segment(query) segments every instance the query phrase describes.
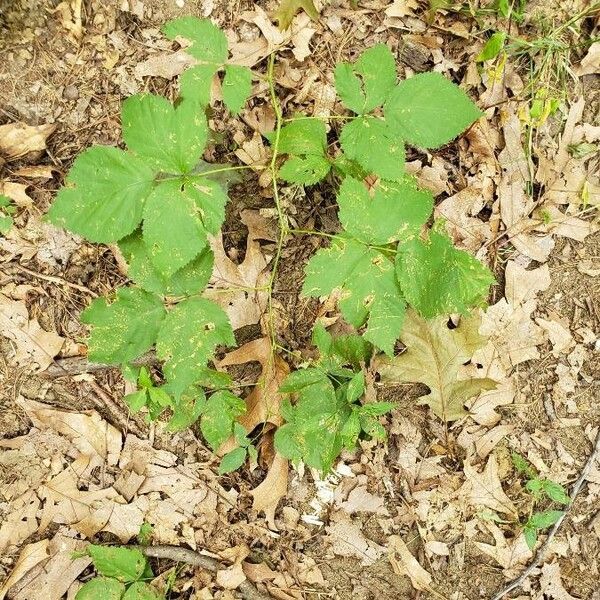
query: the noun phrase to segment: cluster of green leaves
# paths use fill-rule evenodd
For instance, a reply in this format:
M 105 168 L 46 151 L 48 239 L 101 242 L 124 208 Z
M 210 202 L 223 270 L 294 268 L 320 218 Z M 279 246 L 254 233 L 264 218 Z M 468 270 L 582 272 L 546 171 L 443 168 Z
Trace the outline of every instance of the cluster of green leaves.
M 147 560 L 140 550 L 127 548 L 95 545 L 89 545 L 86 552 L 91 558 L 98 575 L 83 585 L 75 596 L 75 600 L 164 600 L 165 596 L 147 582 L 154 577 L 152 570 Z
M 12 200 L 8 197 L 4 195 L 0 194 L 0 234 L 5 234 L 12 228 L 13 224 L 13 216 L 16 211 L 16 207 L 13 205 Z
M 566 505 L 570 504 L 570 498 L 563 486 L 549 479 L 541 478 L 534 467 L 520 454 L 513 452 L 511 456 L 516 470 L 526 479 L 525 488 L 532 496 L 534 505 L 544 499 L 557 504 Z M 532 511 L 523 527 L 523 533 L 529 547 L 533 549 L 537 541 L 538 532 L 554 525 L 563 515 L 563 510 Z
M 320 353 L 319 359 L 291 373 L 282 384 L 279 392 L 296 396 L 294 405 L 287 397 L 282 404 L 281 411 L 286 423 L 275 432 L 275 446 L 279 453 L 297 463 L 302 461 L 309 466 L 327 473 L 343 448 L 352 450 L 360 437 L 385 439 L 385 430 L 377 418 L 393 409 L 394 404 L 387 402 L 360 403 L 365 391 L 364 365 L 370 361 L 374 351 L 373 346 L 362 336 L 351 334 L 333 338 L 321 324 L 317 324 L 313 332 L 313 341 Z
M 341 152 L 334 160 L 328 156 L 325 123 L 312 119 L 295 120 L 281 130 L 278 151 L 289 156 L 278 174 L 286 181 L 308 185 L 324 179 L 333 167 L 342 178 L 337 197 L 339 216 L 344 231 L 334 239 L 330 247 L 317 252 L 307 266 L 303 292 L 309 296 L 323 296 L 340 287 L 343 293 L 339 306 L 346 320 L 357 328 L 366 324 L 365 339 L 390 355 L 402 329 L 407 303 L 426 318 L 453 312 L 463 313 L 484 301 L 493 278 L 489 270 L 468 253 L 455 248 L 439 222 L 429 229 L 425 227 L 432 214 L 433 198 L 430 192 L 419 188 L 404 166 L 406 144 L 431 149 L 449 142 L 480 117 L 481 112 L 461 89 L 437 73 L 420 74 L 397 84 L 394 57 L 386 45 L 376 45 L 363 53 L 354 64 L 342 63 L 335 68 L 336 89 L 345 106 L 355 114 L 342 128 L 339 137 Z M 376 184 L 366 185 L 366 175 L 377 176 Z

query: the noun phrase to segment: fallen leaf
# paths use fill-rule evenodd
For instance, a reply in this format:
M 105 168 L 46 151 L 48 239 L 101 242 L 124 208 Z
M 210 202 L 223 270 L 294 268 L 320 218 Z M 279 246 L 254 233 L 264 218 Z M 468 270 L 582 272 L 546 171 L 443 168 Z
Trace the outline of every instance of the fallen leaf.
M 10 575 L 6 580 L 0 589 L 0 600 L 4 599 L 9 589 L 18 582 L 37 565 L 48 558 L 50 556 L 48 548 L 49 544 L 49 540 L 45 539 L 34 543 L 26 545 L 21 551 L 18 559 Z
M 384 505 L 384 498 L 369 493 L 364 486 L 357 486 L 349 494 L 347 499 L 338 506 L 347 513 L 352 514 L 361 512 L 372 513 L 385 516 L 389 514 Z
M 495 456 L 491 454 L 484 469 L 480 474 L 469 462 L 464 462 L 464 471 L 466 480 L 458 492 L 459 496 L 466 498 L 469 504 L 475 507 L 485 507 L 501 513 L 517 518 L 517 510 L 513 503 L 503 491 L 501 482 L 498 473 L 498 465 Z
M 0 155 L 9 161 L 22 157 L 31 152 L 45 150 L 47 138 L 54 132 L 57 126 L 54 124 L 48 124 L 36 126 L 30 126 L 21 122 L 0 125 Z
M 590 46 L 586 55 L 581 61 L 580 65 L 575 68 L 575 74 L 580 77 L 586 75 L 600 73 L 600 42 L 594 42 Z
M 247 241 L 245 257 L 242 263 L 237 264 L 228 257 L 224 249 L 221 234 L 211 239 L 211 246 L 215 255 L 213 273 L 209 286 L 204 295 L 221 306 L 227 314 L 234 330 L 244 326 L 258 323 L 266 310 L 268 294 L 265 288 L 269 278 L 269 274 L 266 269 L 267 261 L 262 253 L 260 245 L 252 227 L 252 222 L 246 213 L 254 211 L 243 211 L 242 220 L 248 227 L 249 231 Z
M 327 539 L 331 545 L 331 548 L 335 555 L 350 557 L 355 557 L 361 559 L 362 566 L 367 566 L 372 564 L 386 553 L 386 549 L 378 544 L 366 538 L 365 537 L 360 527 L 347 516 L 342 513 L 335 513 L 334 517 L 335 522 L 325 528 L 328 534 Z
M 542 594 L 554 600 L 579 600 L 568 593 L 564 587 L 562 582 L 562 578 L 560 570 L 560 566 L 558 562 L 554 562 L 552 563 L 545 563 L 541 569 L 542 573 L 540 579 L 540 586 Z
M 22 207 L 32 206 L 33 200 L 26 192 L 28 185 L 4 181 L 0 181 L 0 194 L 9 197 L 17 206 Z
M 558 356 L 566 352 L 573 347 L 575 343 L 569 329 L 564 325 L 556 320 L 548 320 L 541 318 L 536 318 L 536 323 L 546 331 L 552 345 L 552 352 L 553 356 Z
M 0 293 L 0 334 L 14 342 L 15 346 L 15 362 L 28 367 L 35 371 L 44 371 L 51 364 L 63 345 L 65 339 L 55 333 L 44 330 L 36 319 L 29 319 L 28 311 L 24 302 L 12 300 Z
M 409 382 L 422 382 L 430 388 L 430 393 L 420 397 L 417 404 L 427 404 L 437 416 L 446 421 L 452 421 L 467 415 L 464 405 L 466 401 L 484 390 L 494 389 L 496 382 L 489 378 L 458 379 L 459 368 L 470 359 L 475 351 L 485 343 L 485 339 L 478 334 L 479 317 L 475 316 L 461 319 L 459 326 L 452 330 L 447 326 L 447 317 L 426 320 L 410 309 L 406 315 L 401 336 L 402 341 L 406 346 L 406 350 L 396 357 L 378 357 L 374 369 L 379 372 L 383 381 L 400 383 Z
M 144 61 L 137 63 L 134 69 L 134 74 L 136 78 L 141 79 L 145 77 L 153 77 L 158 76 L 167 79 L 172 79 L 182 73 L 191 66 L 197 64 L 197 60 L 193 57 L 183 48 L 175 52 L 162 52 L 151 56 Z
M 524 536 L 522 533 L 513 538 L 507 539 L 499 527 L 491 521 L 486 521 L 482 523 L 487 528 L 494 538 L 495 544 L 493 545 L 481 542 L 475 542 L 475 546 L 480 550 L 492 558 L 508 572 L 507 576 L 511 576 L 514 569 L 526 563 L 532 558 L 533 554 L 528 546 Z
M 400 536 L 391 535 L 388 541 L 388 556 L 393 569 L 396 574 L 406 576 L 410 579 L 411 583 L 416 590 L 423 591 L 431 590 L 432 577 L 420 564 L 410 551 Z
M 51 165 L 39 165 L 35 166 L 25 166 L 21 167 L 12 173 L 16 176 L 24 177 L 28 178 L 51 179 L 54 173 L 59 171 L 57 168 Z
M 253 498 L 253 504 L 252 508 L 258 512 L 264 511 L 267 522 L 272 530 L 277 530 L 274 520 L 275 512 L 279 502 L 287 493 L 289 463 L 287 459 L 276 453 L 272 463 L 265 478 L 261 484 L 249 492 Z

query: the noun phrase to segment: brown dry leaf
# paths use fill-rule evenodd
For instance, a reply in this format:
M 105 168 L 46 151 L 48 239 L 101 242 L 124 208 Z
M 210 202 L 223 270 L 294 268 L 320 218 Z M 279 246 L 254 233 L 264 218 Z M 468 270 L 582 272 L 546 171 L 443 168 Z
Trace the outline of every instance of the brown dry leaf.
M 22 398 L 17 401 L 38 429 L 44 429 L 49 428 L 68 438 L 81 453 L 90 457 L 97 456 L 110 465 L 116 465 L 121 451 L 122 441 L 120 432 L 113 426 L 103 419 L 96 411 L 78 412 L 63 411 L 35 401 Z
M 134 74 L 136 78 L 141 79 L 144 77 L 151 77 L 158 76 L 167 79 L 172 79 L 180 74 L 191 66 L 197 64 L 197 60 L 188 53 L 183 48 L 175 52 L 162 52 L 151 56 L 144 61 L 137 63 L 134 69 Z
M 249 548 L 243 544 L 226 550 L 220 553 L 221 558 L 234 563 L 227 568 L 218 570 L 216 576 L 216 581 L 219 586 L 223 588 L 232 590 L 237 588 L 242 582 L 246 580 L 246 575 L 243 566 L 243 562 L 250 552 Z
M 582 76 L 591 74 L 600 73 L 600 42 L 597 41 L 591 44 L 585 57 L 581 61 L 580 65 L 574 69 L 576 75 L 581 77 Z
M 272 530 L 277 530 L 274 520 L 275 511 L 279 502 L 287 493 L 289 464 L 287 459 L 276 453 L 267 475 L 261 484 L 249 492 L 253 498 L 253 509 L 259 512 L 264 511 L 267 522 Z
M 516 538 L 507 539 L 500 528 L 494 523 L 486 520 L 483 524 L 493 536 L 495 543 L 494 545 L 480 542 L 475 542 L 477 548 L 495 560 L 501 566 L 509 572 L 506 576 L 511 576 L 514 569 L 526 563 L 533 555 L 522 533 Z
M 327 539 L 331 545 L 333 553 L 340 556 L 352 557 L 356 557 L 360 559 L 363 566 L 371 565 L 386 553 L 386 549 L 378 544 L 366 538 L 359 526 L 343 513 L 335 513 L 332 516 L 332 524 L 326 527 L 328 535 Z
M 32 206 L 33 200 L 26 192 L 28 185 L 4 181 L 0 181 L 0 194 L 7 196 L 19 207 L 23 207 Z
M 385 13 L 388 17 L 397 18 L 401 18 L 414 15 L 416 10 L 419 8 L 419 4 L 417 0 L 393 0 L 394 2 L 385 9 Z
M 536 323 L 545 330 L 552 345 L 552 352 L 553 356 L 558 356 L 565 353 L 573 347 L 575 343 L 569 330 L 564 324 L 555 319 L 549 320 L 541 318 L 536 318 Z
M 384 505 L 384 498 L 372 494 L 368 492 L 365 486 L 357 486 L 349 494 L 347 499 L 338 506 L 347 513 L 352 514 L 360 512 L 372 513 L 384 516 L 389 514 Z
M 205 296 L 220 305 L 226 312 L 234 330 L 244 326 L 258 323 L 266 310 L 268 295 L 265 289 L 270 275 L 266 269 L 267 261 L 262 253 L 254 227 L 252 218 L 257 211 L 242 211 L 242 222 L 247 225 L 249 231 L 247 241 L 245 257 L 242 263 L 237 264 L 228 257 L 223 246 L 221 234 L 211 239 L 211 245 L 215 256 L 213 272 L 209 288 L 205 292 Z
M 0 334 L 14 342 L 15 346 L 15 361 L 36 371 L 44 371 L 51 364 L 63 345 L 65 339 L 55 333 L 44 330 L 36 319 L 29 319 L 28 311 L 24 302 L 12 300 L 0 293 Z
M 0 155 L 9 161 L 22 157 L 31 152 L 45 150 L 47 138 L 56 130 L 56 124 L 48 124 L 36 126 L 30 126 L 21 122 L 0 125 Z
M 560 570 L 560 566 L 558 562 L 544 564 L 541 569 L 542 573 L 540 579 L 540 586 L 542 594 L 554 600 L 579 600 L 568 593 L 563 584 Z
M 422 382 L 430 388 L 430 393 L 420 397 L 418 403 L 428 405 L 436 415 L 445 421 L 453 421 L 467 415 L 464 405 L 466 401 L 485 390 L 495 389 L 497 383 L 489 378 L 477 378 L 459 379 L 459 372 L 462 365 L 471 359 L 474 352 L 484 344 L 485 340 L 478 333 L 480 318 L 476 315 L 461 319 L 459 326 L 454 329 L 449 329 L 446 317 L 425 320 L 412 310 L 406 313 L 401 339 L 408 349 L 394 358 L 378 357 L 374 369 L 380 373 L 383 381 L 401 383 L 412 382 Z
M 0 528 L 0 553 L 4 552 L 10 545 L 18 546 L 31 535 L 36 531 L 38 527 L 37 514 L 41 504 L 34 491 L 31 490 L 20 497 L 11 502 L 12 509 L 9 513 L 4 515 Z
M 510 516 L 516 518 L 517 516 L 517 510 L 510 498 L 504 493 L 498 473 L 498 464 L 494 455 L 491 454 L 484 469 L 480 474 L 469 462 L 464 463 L 465 482 L 458 492 L 460 496 L 465 497 L 468 503 L 475 507 L 485 507 Z
M 38 165 L 36 166 L 23 166 L 16 170 L 13 174 L 17 176 L 29 178 L 52 179 L 54 173 L 59 171 L 57 168 L 51 165 Z
M 420 564 L 410 551 L 400 536 L 393 535 L 389 537 L 388 552 L 388 557 L 395 573 L 399 575 L 407 576 L 416 590 L 423 591 L 431 590 L 432 577 Z
M 49 549 L 49 540 L 44 539 L 34 543 L 26 545 L 21 551 L 18 559 L 10 575 L 0 589 L 0 600 L 4 599 L 8 590 L 12 587 L 33 569 L 37 565 L 48 558 L 50 556 Z

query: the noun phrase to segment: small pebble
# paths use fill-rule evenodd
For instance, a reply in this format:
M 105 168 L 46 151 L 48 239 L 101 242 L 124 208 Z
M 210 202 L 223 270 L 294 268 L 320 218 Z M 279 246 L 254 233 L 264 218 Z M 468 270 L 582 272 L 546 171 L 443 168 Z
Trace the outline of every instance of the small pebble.
M 78 88 L 74 85 L 70 85 L 66 86 L 63 93 L 63 97 L 68 100 L 75 100 L 79 97 L 79 93 Z

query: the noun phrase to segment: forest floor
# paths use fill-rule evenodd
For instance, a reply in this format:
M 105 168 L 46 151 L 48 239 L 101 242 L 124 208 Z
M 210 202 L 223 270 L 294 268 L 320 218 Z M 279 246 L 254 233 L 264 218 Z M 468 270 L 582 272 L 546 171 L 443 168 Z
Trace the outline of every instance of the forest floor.
M 15 226 L 0 239 L 0 598 L 48 600 L 72 597 L 91 572 L 89 558 L 71 558 L 87 541 L 125 543 L 135 538 L 144 522 L 153 525 L 152 543 L 188 546 L 225 562 L 217 575 L 163 559 L 154 563 L 159 588 L 172 576 L 170 598 L 239 598 L 238 584 L 244 577 L 276 599 L 490 599 L 534 560 L 521 530 L 530 513 L 553 507 L 548 500 L 533 501 L 511 455 L 523 455 L 540 475 L 570 490 L 593 451 L 600 424 L 600 152 L 600 41 L 600 6 L 578 0 L 514 3 L 512 19 L 505 19 L 491 3 L 464 5 L 413 0 L 314 1 L 321 17 L 316 22 L 300 9 L 289 31 L 279 32 L 271 18 L 279 3 L 272 0 L 86 0 L 79 2 L 0 0 L 0 191 L 16 204 Z M 265 464 L 223 476 L 217 475 L 218 461 L 192 429 L 174 435 L 129 413 L 121 398 L 130 389 L 117 369 L 89 368 L 85 358 L 86 328 L 78 317 L 93 298 L 110 292 L 128 280 L 113 249 L 85 242 L 42 219 L 77 154 L 92 144 L 120 144 L 120 105 L 126 97 L 145 90 L 174 98 L 181 66 L 176 44 L 161 36 L 160 27 L 169 18 L 189 14 L 210 18 L 227 32 L 233 60 L 254 68 L 277 49 L 275 79 L 284 114 L 329 115 L 343 111 L 333 87 L 333 67 L 376 43 L 385 43 L 396 56 L 400 78 L 434 69 L 462 86 L 486 114 L 460 139 L 433 152 L 408 151 L 407 167 L 436 197 L 436 211 L 457 243 L 491 266 L 497 281 L 482 317 L 482 330 L 489 340 L 470 366 L 484 368 L 500 385 L 473 401 L 469 416 L 446 427 L 425 407 L 415 405 L 423 387 L 374 384 L 379 397 L 399 403 L 383 422 L 389 435 L 386 443 L 364 442 L 356 452 L 343 454 L 334 474 L 322 479 L 309 469 L 274 472 Z M 539 565 L 511 598 L 600 600 L 600 464 L 595 462 Z M 268 272 L 277 233 L 272 190 L 254 173 L 232 186 L 221 259 L 252 287 Z M 304 264 L 324 239 L 293 234 L 286 242 L 273 291 L 282 360 L 294 367 L 311 353 L 310 333 L 318 316 L 342 328 L 332 304 L 299 296 Z M 216 89 L 209 124 L 226 153 L 208 148 L 205 159 L 254 165 L 270 159 L 262 134 L 273 129 L 274 117 L 265 83 L 256 80 L 249 105 L 236 120 L 224 112 Z M 339 231 L 333 199 L 318 187 L 282 186 L 284 210 L 297 230 Z M 244 293 L 232 299 L 238 313 L 237 342 L 247 351 L 234 375 L 250 390 L 260 375 L 257 346 L 242 345 L 261 338 L 261 299 Z M 509 32 L 506 57 L 483 62 L 476 59 L 493 31 Z M 32 138 L 16 140 L 8 134 L 17 122 L 37 127 Z M 268 497 L 258 511 L 255 491 L 268 474 Z

